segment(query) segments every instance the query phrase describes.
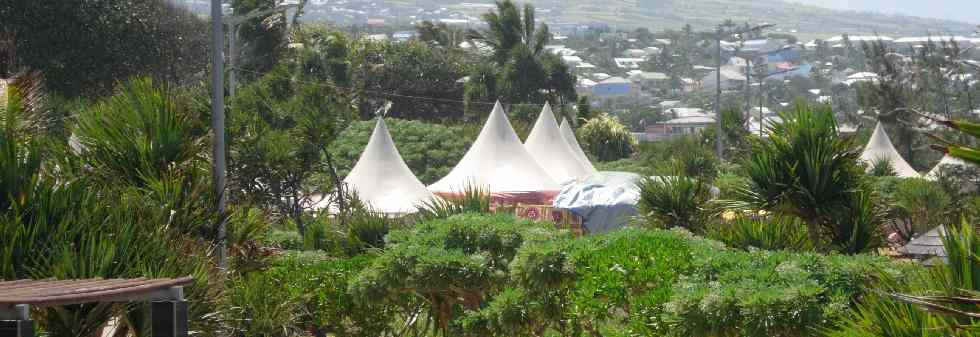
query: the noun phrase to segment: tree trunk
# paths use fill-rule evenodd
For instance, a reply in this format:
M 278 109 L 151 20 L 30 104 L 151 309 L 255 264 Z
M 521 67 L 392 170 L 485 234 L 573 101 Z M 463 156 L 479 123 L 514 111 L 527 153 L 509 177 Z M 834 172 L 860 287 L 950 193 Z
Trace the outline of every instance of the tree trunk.
M 338 207 L 338 220 L 342 228 L 346 228 L 347 220 L 347 213 L 348 209 L 345 198 L 346 190 L 343 183 L 340 179 L 334 166 L 332 156 L 326 148 L 322 148 L 328 172 L 333 183 L 334 183 L 336 196 Z

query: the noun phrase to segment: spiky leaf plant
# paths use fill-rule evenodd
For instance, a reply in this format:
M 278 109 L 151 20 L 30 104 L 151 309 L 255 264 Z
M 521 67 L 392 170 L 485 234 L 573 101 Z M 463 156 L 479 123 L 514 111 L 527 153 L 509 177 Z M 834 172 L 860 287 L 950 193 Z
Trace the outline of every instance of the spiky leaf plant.
M 466 184 L 461 192 L 454 195 L 433 198 L 423 202 L 419 205 L 417 216 L 421 220 L 443 219 L 458 214 L 471 213 L 486 214 L 490 213 L 491 201 L 490 193 L 488 189 L 472 184 Z
M 644 178 L 639 184 L 640 195 L 637 205 L 638 210 L 648 226 L 666 228 L 682 227 L 696 232 L 702 230 L 707 220 L 708 212 L 706 207 L 710 197 L 709 187 L 701 179 L 677 176 L 667 176 L 663 177 Z
M 875 206 L 868 203 L 863 191 L 867 189 L 862 168 L 858 164 L 859 151 L 850 139 L 839 136 L 833 113 L 828 106 L 812 107 L 802 102 L 797 103 L 793 111 L 780 114 L 784 122 L 767 126 L 769 139 L 754 139 L 751 155 L 743 166 L 751 182 L 748 187 L 739 191 L 737 198 L 744 202 L 739 206 L 744 209 L 756 210 L 760 209 L 798 217 L 807 224 L 811 242 L 817 248 L 823 250 L 837 250 L 849 253 L 864 252 L 877 246 L 877 242 L 870 240 L 879 226 L 877 210 L 866 208 Z
M 806 232 L 806 225 L 797 218 L 790 216 L 784 216 L 762 217 L 758 218 L 746 216 L 741 216 L 733 220 L 712 226 L 708 232 L 708 237 L 721 241 L 730 246 L 745 249 L 781 250 L 804 251 L 812 248 Z
M 121 180 L 141 187 L 149 177 L 162 177 L 170 172 L 200 169 L 201 159 L 206 143 L 201 132 L 200 119 L 193 115 L 193 110 L 180 99 L 177 92 L 158 85 L 148 78 L 138 78 L 123 83 L 116 94 L 79 113 L 74 134 L 78 143 L 76 151 L 90 165 L 92 173 L 112 182 Z
M 872 176 L 878 177 L 891 176 L 897 176 L 894 166 L 890 159 L 886 157 L 879 157 L 872 160 L 868 174 Z

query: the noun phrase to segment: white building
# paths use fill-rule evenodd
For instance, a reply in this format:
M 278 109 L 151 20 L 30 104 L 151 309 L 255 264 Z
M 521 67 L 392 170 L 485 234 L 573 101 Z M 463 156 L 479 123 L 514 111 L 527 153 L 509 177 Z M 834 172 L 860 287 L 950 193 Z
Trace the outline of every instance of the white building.
M 641 63 L 646 60 L 643 58 L 614 58 L 614 62 L 616 63 L 617 67 L 624 69 L 635 69 L 639 68 Z
M 742 87 L 746 81 L 744 73 L 739 71 L 738 67 L 726 65 L 727 66 L 722 66 L 720 80 L 722 90 L 733 90 Z M 703 90 L 712 91 L 717 88 L 717 72 L 716 70 L 703 77 L 701 82 Z

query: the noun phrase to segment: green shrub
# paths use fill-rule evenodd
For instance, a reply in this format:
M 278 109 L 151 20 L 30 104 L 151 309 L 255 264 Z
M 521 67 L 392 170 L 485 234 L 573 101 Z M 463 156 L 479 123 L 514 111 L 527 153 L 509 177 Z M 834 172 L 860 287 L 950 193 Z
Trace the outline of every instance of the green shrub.
M 272 230 L 262 238 L 262 243 L 266 245 L 286 250 L 298 250 L 303 248 L 304 244 L 304 238 L 295 230 Z
M 103 100 L 79 113 L 73 134 L 77 136 L 79 155 L 89 167 L 92 173 L 107 181 L 124 181 L 141 187 L 147 178 L 161 178 L 174 172 L 189 171 L 201 168 L 204 149 L 203 135 L 200 116 L 195 115 L 187 99 L 181 99 L 175 91 L 157 85 L 147 78 L 139 78 L 123 83 L 117 94 Z
M 694 231 L 702 230 L 708 217 L 707 204 L 710 198 L 709 186 L 697 178 L 674 176 L 665 177 L 643 178 L 639 184 L 640 194 L 637 204 L 637 208 L 640 214 L 645 220 L 646 224 L 653 227 L 666 228 L 682 227 Z
M 300 328 L 300 301 L 298 295 L 283 285 L 285 280 L 272 273 L 248 273 L 240 279 L 233 281 L 229 289 L 229 298 L 231 309 L 225 313 L 231 335 L 246 337 L 255 336 L 286 337 L 298 335 Z
M 411 229 L 392 231 L 386 239 L 386 249 L 370 266 L 358 275 L 351 286 L 352 291 L 359 296 L 401 307 L 424 307 L 434 330 L 444 334 L 448 331 L 450 324 L 462 309 L 476 309 L 491 295 L 505 287 L 507 267 L 516 254 L 518 249 L 528 241 L 543 241 L 556 235 L 549 225 L 515 220 L 512 216 L 504 214 L 488 216 L 473 214 L 464 214 L 447 218 L 422 222 Z M 417 299 L 427 299 L 423 306 L 417 303 Z
M 615 171 L 635 173 L 644 176 L 654 175 L 655 170 L 642 161 L 630 158 L 626 158 L 617 160 L 604 162 L 594 162 L 596 170 L 601 171 Z
M 598 161 L 612 161 L 630 157 L 636 145 L 636 141 L 628 129 L 615 118 L 604 113 L 587 121 L 578 131 L 578 136 L 581 140 L 583 148 L 593 158 Z
M 383 335 L 388 332 L 389 322 L 394 318 L 392 308 L 378 305 L 373 301 L 357 298 L 348 291 L 351 279 L 371 263 L 374 257 L 369 255 L 360 255 L 349 258 L 336 259 L 323 255 L 292 254 L 284 257 L 275 262 L 267 273 L 283 280 L 282 286 L 287 289 L 291 297 L 286 297 L 298 303 L 299 322 L 297 326 L 309 331 L 318 336 L 332 335 L 340 337 L 351 337 L 360 336 L 367 337 Z
M 402 158 L 417 177 L 425 184 L 433 183 L 447 174 L 464 155 L 475 138 L 466 137 L 461 127 L 443 125 L 418 121 L 390 118 L 385 120 L 395 144 Z M 342 132 L 331 148 L 337 161 L 338 172 L 341 176 L 345 176 L 357 161 L 366 146 L 375 125 L 374 121 L 362 121 L 352 123 L 347 129 Z
M 719 193 L 718 199 L 732 199 L 738 196 L 738 191 L 739 191 L 748 187 L 750 183 L 749 178 L 735 173 L 727 172 L 721 172 L 718 176 L 711 184 L 718 189 Z
M 634 334 L 648 334 L 653 330 L 651 326 L 659 326 L 664 303 L 671 297 L 673 284 L 690 270 L 692 260 L 688 244 L 683 235 L 676 232 L 627 229 L 605 235 L 591 236 L 575 242 L 571 248 L 571 255 L 579 275 L 571 296 L 573 316 L 592 323 L 586 325 L 585 330 L 592 330 L 608 322 L 614 325 L 622 325 Z
M 883 258 L 864 256 L 849 257 L 762 251 L 747 252 L 722 250 L 710 246 L 694 245 L 693 272 L 674 286 L 674 294 L 669 303 L 665 304 L 665 330 L 672 336 L 820 336 L 816 329 L 832 324 L 844 315 L 852 300 L 862 294 L 862 287 L 869 281 L 867 276 L 877 270 L 891 268 L 887 260 Z
M 744 216 L 730 221 L 713 225 L 708 231 L 708 236 L 713 239 L 718 240 L 732 247 L 743 249 L 786 250 L 799 251 L 811 248 L 806 230 L 806 225 L 798 219 L 788 216 L 778 216 L 758 219 Z

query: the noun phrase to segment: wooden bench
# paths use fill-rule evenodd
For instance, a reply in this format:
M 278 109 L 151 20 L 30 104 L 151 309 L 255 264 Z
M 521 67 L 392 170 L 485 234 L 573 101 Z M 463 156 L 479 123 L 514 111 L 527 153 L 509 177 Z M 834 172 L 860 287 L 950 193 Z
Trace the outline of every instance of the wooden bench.
M 187 306 L 183 296 L 183 286 L 191 284 L 194 278 L 188 276 L 180 278 L 163 278 L 103 279 L 99 278 L 70 280 L 29 280 L 0 281 L 0 337 L 35 337 L 34 323 L 30 318 L 30 307 L 47 307 L 100 302 L 151 302 L 151 332 L 153 337 L 184 337 L 188 336 L 187 317 Z

